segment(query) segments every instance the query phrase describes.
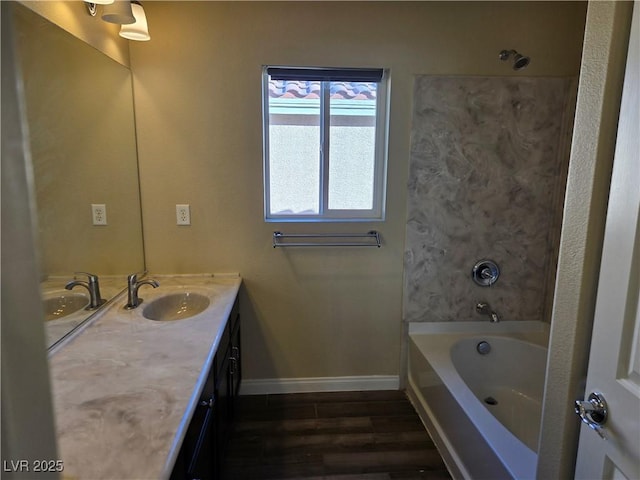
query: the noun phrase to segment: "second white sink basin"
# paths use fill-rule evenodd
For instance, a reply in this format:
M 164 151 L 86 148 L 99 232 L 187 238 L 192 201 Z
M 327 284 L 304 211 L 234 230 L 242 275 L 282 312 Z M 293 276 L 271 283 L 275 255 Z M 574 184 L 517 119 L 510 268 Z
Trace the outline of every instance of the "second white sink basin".
M 169 321 L 185 319 L 198 314 L 205 310 L 210 304 L 209 298 L 201 294 L 189 292 L 182 292 L 163 296 L 153 300 L 143 308 L 142 315 L 149 320 L 160 321 Z
M 67 316 L 89 306 L 90 301 L 86 295 L 75 293 L 62 293 L 44 297 L 42 303 L 46 321 L 59 319 Z

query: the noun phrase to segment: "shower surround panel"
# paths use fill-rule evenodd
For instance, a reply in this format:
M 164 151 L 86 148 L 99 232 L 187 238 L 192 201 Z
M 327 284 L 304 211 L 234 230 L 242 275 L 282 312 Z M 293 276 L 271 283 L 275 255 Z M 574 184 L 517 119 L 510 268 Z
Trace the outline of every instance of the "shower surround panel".
M 548 320 L 552 300 L 572 123 L 574 80 L 567 78 L 458 77 L 418 76 L 415 81 L 414 102 L 408 196 L 408 212 L 405 260 L 403 313 L 405 321 L 448 321 L 481 319 L 475 311 L 476 302 L 488 301 L 504 320 Z M 480 259 L 492 259 L 501 267 L 501 277 L 492 287 L 480 287 L 471 280 L 471 268 Z

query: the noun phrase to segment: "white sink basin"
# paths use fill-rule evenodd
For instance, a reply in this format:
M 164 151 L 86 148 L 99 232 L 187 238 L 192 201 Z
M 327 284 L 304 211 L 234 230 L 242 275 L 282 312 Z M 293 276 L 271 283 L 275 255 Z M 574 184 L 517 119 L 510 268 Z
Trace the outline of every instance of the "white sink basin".
M 209 298 L 201 294 L 189 292 L 182 292 L 167 295 L 154 299 L 144 307 L 142 313 L 145 318 L 156 321 L 168 321 L 179 320 L 189 318 L 202 312 L 209 306 L 210 302 Z
M 42 302 L 46 321 L 59 319 L 65 317 L 89 306 L 90 300 L 88 296 L 77 293 L 60 293 L 58 294 L 53 294 L 44 298 Z

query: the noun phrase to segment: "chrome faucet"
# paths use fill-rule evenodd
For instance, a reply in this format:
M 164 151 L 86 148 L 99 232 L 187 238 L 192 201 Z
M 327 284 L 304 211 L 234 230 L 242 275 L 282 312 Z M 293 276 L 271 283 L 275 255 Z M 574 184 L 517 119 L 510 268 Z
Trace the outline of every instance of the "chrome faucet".
M 480 302 L 476 304 L 476 312 L 480 314 L 484 314 L 489 316 L 490 322 L 495 323 L 499 322 L 500 318 L 496 311 L 492 310 L 489 304 L 485 302 Z
M 87 272 L 75 272 L 74 275 L 85 275 L 88 277 L 88 281 L 72 280 L 65 285 L 65 289 L 70 290 L 77 286 L 81 286 L 85 288 L 89 291 L 90 299 L 90 305 L 85 309 L 90 310 L 96 309 L 107 301 L 101 298 L 98 276 Z
M 149 279 L 138 281 L 137 276 L 139 274 L 132 274 L 127 277 L 128 289 L 128 302 L 124 308 L 128 310 L 135 309 L 141 304 L 143 300 L 138 297 L 138 289 L 143 285 L 150 285 L 154 288 L 159 287 L 159 283 L 153 279 Z

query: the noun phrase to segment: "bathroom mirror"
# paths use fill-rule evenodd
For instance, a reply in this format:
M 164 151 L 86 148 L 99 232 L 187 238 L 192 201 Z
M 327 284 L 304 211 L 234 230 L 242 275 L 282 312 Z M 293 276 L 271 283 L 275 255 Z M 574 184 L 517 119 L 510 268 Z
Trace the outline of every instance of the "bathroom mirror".
M 49 347 L 95 312 L 84 308 L 89 299 L 88 289 L 78 286 L 69 292 L 63 287 L 75 277 L 73 272 L 89 272 L 99 276 L 101 296 L 107 300 L 125 288 L 127 274 L 144 270 L 144 258 L 131 71 L 126 67 L 22 5 L 15 3 L 13 9 L 17 34 L 19 59 L 22 72 L 34 179 L 39 235 L 38 239 L 43 298 Z M 76 280 L 87 280 L 86 276 L 75 275 Z

